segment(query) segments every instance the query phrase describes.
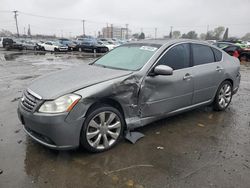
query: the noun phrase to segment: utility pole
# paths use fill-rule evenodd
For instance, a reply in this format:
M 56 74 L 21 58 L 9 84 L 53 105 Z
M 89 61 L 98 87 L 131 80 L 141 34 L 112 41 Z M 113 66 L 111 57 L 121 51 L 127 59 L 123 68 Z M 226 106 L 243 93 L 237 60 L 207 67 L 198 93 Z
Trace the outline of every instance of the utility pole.
M 113 28 L 113 24 L 111 24 L 111 30 L 110 34 L 111 32 L 110 38 L 113 38 L 114 36 Z
M 155 40 L 157 37 L 157 28 L 155 28 Z
M 16 24 L 17 34 L 18 38 L 19 37 L 19 33 L 18 24 L 17 18 L 18 14 L 16 13 L 19 11 L 16 10 L 14 11 L 13 11 Z
M 209 31 L 209 25 L 207 25 L 207 34 Z
M 128 24 L 126 24 L 126 39 L 128 39 Z
M 83 24 L 83 38 L 85 35 L 85 20 L 82 20 Z
M 27 35 L 30 36 L 31 36 L 31 34 L 30 23 L 28 26 L 28 30 Z
M 171 25 L 170 30 L 169 38 L 172 38 L 172 33 L 173 25 L 172 27 Z

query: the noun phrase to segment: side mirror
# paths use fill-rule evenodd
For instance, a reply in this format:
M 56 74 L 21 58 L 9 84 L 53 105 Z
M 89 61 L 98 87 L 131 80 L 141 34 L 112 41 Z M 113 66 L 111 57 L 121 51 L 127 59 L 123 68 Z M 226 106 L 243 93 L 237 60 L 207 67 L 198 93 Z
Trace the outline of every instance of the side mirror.
M 171 67 L 164 65 L 159 65 L 155 67 L 153 71 L 153 74 L 156 75 L 172 75 L 173 73 L 173 69 Z

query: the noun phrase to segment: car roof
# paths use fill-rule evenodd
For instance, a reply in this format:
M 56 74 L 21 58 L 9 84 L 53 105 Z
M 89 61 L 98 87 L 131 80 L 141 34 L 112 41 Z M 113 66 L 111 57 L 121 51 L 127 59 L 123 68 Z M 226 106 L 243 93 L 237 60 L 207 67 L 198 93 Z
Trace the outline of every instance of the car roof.
M 131 44 L 146 44 L 159 45 L 161 46 L 170 44 L 168 45 L 171 45 L 176 43 L 185 42 L 190 42 L 195 43 L 202 44 L 210 46 L 211 45 L 206 42 L 201 40 L 185 39 L 145 39 L 147 40 L 135 41 L 128 43 Z

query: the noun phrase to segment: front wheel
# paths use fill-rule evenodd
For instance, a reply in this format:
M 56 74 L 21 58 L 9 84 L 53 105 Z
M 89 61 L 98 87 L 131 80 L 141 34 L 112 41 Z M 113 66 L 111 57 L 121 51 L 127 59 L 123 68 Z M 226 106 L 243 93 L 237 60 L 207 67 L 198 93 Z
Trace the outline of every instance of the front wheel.
M 219 87 L 217 92 L 215 98 L 213 106 L 214 110 L 218 111 L 222 111 L 226 109 L 229 105 L 232 99 L 232 86 L 231 82 L 227 81 L 224 81 Z
M 121 113 L 115 108 L 111 106 L 107 105 L 100 105 L 100 106 L 93 109 L 87 116 L 82 129 L 80 141 L 82 146 L 86 149 L 91 152 L 102 152 L 107 150 L 113 147 L 118 143 L 122 136 L 125 125 L 124 119 Z

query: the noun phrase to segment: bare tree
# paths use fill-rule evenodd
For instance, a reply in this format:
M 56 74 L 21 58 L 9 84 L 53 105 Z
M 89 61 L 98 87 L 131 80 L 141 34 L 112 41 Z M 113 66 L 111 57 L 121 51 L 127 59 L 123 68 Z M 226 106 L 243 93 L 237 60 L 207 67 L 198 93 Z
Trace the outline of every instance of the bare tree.
M 180 38 L 181 34 L 181 32 L 179 31 L 173 31 L 172 36 L 173 34 L 173 38 Z
M 226 29 L 222 26 L 220 26 L 214 29 L 214 34 L 216 35 L 214 35 L 216 39 L 220 39 L 222 35 L 225 30 Z
M 184 34 L 183 33 L 182 38 L 191 39 L 197 39 L 198 34 L 194 31 L 190 31 L 186 34 Z
M 249 41 L 250 39 L 250 33 L 246 33 L 242 38 L 242 40 L 246 40 Z

